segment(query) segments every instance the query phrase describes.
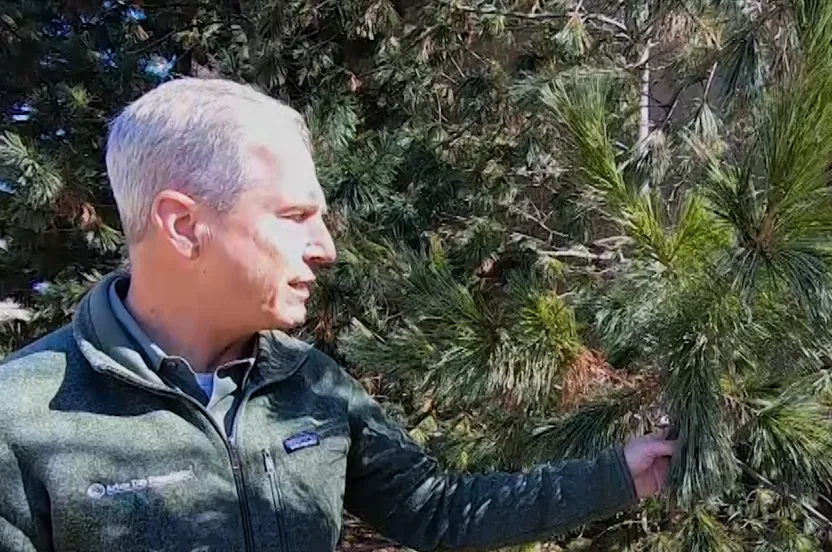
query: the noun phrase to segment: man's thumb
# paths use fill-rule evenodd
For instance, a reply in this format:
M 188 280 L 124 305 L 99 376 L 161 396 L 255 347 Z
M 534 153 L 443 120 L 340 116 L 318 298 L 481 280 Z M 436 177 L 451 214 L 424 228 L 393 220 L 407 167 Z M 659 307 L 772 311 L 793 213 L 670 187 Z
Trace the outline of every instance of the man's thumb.
M 655 457 L 664 456 L 672 456 L 677 450 L 678 446 L 678 442 L 675 440 L 663 440 L 661 441 L 654 441 L 651 445 L 651 451 Z

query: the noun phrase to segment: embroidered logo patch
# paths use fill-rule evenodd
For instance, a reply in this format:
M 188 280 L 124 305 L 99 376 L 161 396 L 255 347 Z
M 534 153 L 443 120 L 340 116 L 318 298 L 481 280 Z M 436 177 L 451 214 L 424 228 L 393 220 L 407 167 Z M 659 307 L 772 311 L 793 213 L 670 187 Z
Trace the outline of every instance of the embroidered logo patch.
M 320 441 L 318 434 L 314 432 L 304 432 L 288 438 L 282 442 L 287 453 L 292 453 L 305 448 L 319 445 Z
M 98 500 L 108 496 L 112 496 L 151 489 L 156 489 L 183 482 L 195 478 L 193 468 L 188 469 L 163 475 L 150 476 L 123 482 L 109 484 L 95 483 L 89 486 L 86 493 L 88 497 L 94 500 Z

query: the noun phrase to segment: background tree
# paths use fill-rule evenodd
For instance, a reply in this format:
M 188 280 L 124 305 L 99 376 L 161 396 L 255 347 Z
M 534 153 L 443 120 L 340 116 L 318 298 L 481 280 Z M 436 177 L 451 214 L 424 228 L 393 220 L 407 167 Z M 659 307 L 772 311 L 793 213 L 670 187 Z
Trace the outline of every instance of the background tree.
M 538 460 L 585 455 L 670 421 L 684 446 L 673 467 L 668 497 L 557 540 L 561 546 L 602 550 L 812 550 L 824 547 L 830 526 L 823 503 L 832 470 L 828 421 L 829 199 L 826 174 L 832 140 L 831 8 L 818 0 L 721 3 L 687 0 L 446 2 L 366 0 L 318 0 L 186 2 L 0 2 L 0 85 L 4 132 L 0 145 L 0 299 L 0 346 L 8 352 L 68 319 L 79 296 L 103 274 L 123 264 L 123 244 L 102 161 L 106 121 L 132 99 L 162 80 L 180 75 L 221 75 L 248 82 L 304 111 L 312 128 L 319 174 L 331 201 L 341 260 L 322 280 L 308 325 L 298 332 L 349 366 L 423 444 L 452 469 L 520 469 Z

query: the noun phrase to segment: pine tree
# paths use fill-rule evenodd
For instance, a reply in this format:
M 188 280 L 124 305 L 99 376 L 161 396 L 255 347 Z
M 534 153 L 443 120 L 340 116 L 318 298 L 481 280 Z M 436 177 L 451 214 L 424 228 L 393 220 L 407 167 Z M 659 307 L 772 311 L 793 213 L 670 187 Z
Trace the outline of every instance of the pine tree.
M 666 69 L 672 73 L 687 63 L 704 67 L 703 95 L 688 120 L 667 117 L 645 135 L 640 83 L 617 64 L 563 64 L 514 81 L 513 97 L 535 117 L 533 132 L 545 132 L 563 161 L 547 180 L 556 182 L 554 219 L 522 234 L 497 202 L 488 213 L 466 212 L 470 226 L 457 233 L 437 223 L 414 256 L 391 249 L 391 258 L 403 260 L 387 318 L 356 316 L 341 346 L 356 366 L 381 367 L 404 388 L 436 410 L 426 418 L 418 408 L 414 432 L 458 469 L 521 468 L 537 460 L 587 455 L 670 420 L 683 446 L 671 472 L 669 509 L 654 501 L 632 517 L 597 528 L 596 547 L 715 550 L 819 548 L 832 524 L 818 508 L 830 482 L 826 319 L 828 312 L 828 226 L 829 101 L 830 8 L 817 2 L 768 7 L 755 17 L 722 16 L 735 31 L 726 45 L 704 53 L 649 47 L 672 60 Z M 495 228 L 490 260 L 465 265 L 482 241 L 474 239 L 482 219 Z M 769 67 L 758 46 L 772 36 L 759 30 L 774 16 L 789 22 L 784 35 L 765 45 L 778 48 Z M 512 186 L 511 207 L 530 189 L 498 165 L 499 175 Z M 710 94 L 721 63 L 729 67 L 715 101 Z M 532 16 L 480 7 L 480 13 Z M 540 213 L 540 196 L 527 205 Z M 679 108 L 678 93 L 668 110 Z

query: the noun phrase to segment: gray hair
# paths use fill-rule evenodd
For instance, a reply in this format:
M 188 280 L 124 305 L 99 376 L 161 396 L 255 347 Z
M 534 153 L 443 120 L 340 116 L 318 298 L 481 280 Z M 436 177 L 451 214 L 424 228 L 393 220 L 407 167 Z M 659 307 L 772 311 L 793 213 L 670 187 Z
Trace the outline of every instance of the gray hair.
M 143 95 L 126 107 L 111 123 L 107 140 L 106 163 L 110 183 L 128 243 L 137 243 L 146 232 L 154 196 L 166 189 L 178 190 L 223 212 L 230 209 L 249 182 L 244 156 L 245 129 L 268 111 L 275 116 L 275 132 L 290 130 L 296 132 L 310 149 L 308 130 L 300 114 L 286 105 L 248 86 L 221 79 L 180 78 L 163 84 Z

